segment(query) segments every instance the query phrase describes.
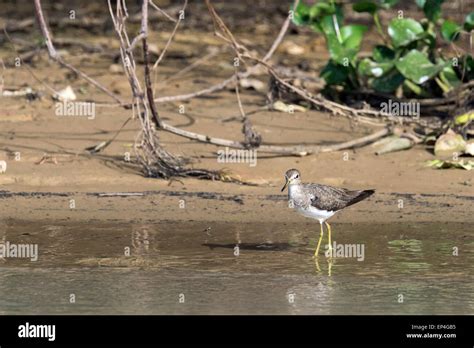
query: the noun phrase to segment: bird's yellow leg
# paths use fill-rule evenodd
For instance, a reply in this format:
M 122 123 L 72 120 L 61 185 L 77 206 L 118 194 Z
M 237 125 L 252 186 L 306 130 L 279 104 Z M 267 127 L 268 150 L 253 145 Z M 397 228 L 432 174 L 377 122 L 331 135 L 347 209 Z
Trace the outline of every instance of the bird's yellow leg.
M 313 257 L 313 259 L 314 259 L 317 272 L 317 273 L 321 273 L 320 264 L 319 266 L 318 258 Z
M 328 230 L 328 248 L 330 257 L 334 256 L 332 254 L 332 249 L 331 232 L 331 228 L 329 224 L 330 223 L 325 222 L 326 225 Z
M 319 251 L 321 242 L 322 240 L 324 231 L 323 230 L 323 226 L 321 222 L 320 227 L 321 229 L 320 233 L 320 237 L 318 242 L 317 247 L 314 254 L 313 258 L 317 258 L 318 256 Z

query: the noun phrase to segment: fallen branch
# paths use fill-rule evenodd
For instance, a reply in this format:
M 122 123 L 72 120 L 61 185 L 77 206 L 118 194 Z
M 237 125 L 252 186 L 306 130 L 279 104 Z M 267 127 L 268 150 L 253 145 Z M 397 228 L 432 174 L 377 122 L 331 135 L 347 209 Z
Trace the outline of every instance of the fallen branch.
M 276 153 L 286 155 L 292 155 L 303 156 L 316 153 L 338 151 L 357 147 L 365 145 L 392 134 L 391 128 L 385 128 L 367 136 L 342 143 L 324 146 L 307 146 L 303 145 L 293 146 L 281 146 L 261 144 L 257 149 L 259 152 Z M 192 132 L 171 126 L 163 122 L 163 129 L 174 134 L 185 138 L 219 146 L 240 149 L 247 149 L 248 147 L 245 143 L 236 141 L 229 140 Z

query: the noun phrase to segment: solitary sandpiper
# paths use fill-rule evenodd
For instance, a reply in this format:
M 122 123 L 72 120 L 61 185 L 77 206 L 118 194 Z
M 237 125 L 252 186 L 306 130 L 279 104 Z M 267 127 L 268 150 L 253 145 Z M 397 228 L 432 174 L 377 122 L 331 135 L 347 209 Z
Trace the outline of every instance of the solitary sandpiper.
M 324 231 L 323 227 L 323 223 L 327 225 L 328 235 L 329 255 L 332 255 L 331 236 L 331 227 L 326 221 L 337 212 L 366 198 L 373 194 L 375 190 L 356 190 L 352 191 L 346 189 L 311 183 L 302 183 L 299 171 L 295 169 L 290 169 L 285 174 L 285 184 L 281 190 L 283 192 L 288 185 L 288 192 L 289 204 L 299 213 L 307 217 L 319 220 L 321 229 L 320 236 L 314 255 L 315 258 L 318 257 L 319 250 Z

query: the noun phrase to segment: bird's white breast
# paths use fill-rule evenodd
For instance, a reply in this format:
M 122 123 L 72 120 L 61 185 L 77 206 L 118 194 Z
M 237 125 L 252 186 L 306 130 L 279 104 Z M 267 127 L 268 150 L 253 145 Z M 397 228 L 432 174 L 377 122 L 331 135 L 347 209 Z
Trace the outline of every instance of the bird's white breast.
M 293 200 L 293 206 L 296 211 L 303 216 L 319 220 L 321 224 L 323 222 L 335 214 L 335 211 L 320 210 L 315 207 L 311 205 L 311 198 L 303 193 L 299 185 L 289 185 L 289 197 L 292 202 Z
M 319 220 L 321 223 L 323 222 L 335 214 L 335 211 L 332 211 L 320 210 L 314 207 L 310 206 L 309 207 L 305 209 L 301 208 L 295 208 L 296 211 L 302 215 L 310 218 Z

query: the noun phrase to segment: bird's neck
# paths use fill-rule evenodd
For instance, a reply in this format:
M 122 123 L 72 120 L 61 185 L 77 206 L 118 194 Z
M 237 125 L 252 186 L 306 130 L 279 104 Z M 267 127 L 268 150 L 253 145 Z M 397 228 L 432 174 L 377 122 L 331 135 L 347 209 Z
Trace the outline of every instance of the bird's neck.
M 289 196 L 292 196 L 299 193 L 301 188 L 300 183 L 291 183 L 293 184 L 289 184 L 288 188 Z

